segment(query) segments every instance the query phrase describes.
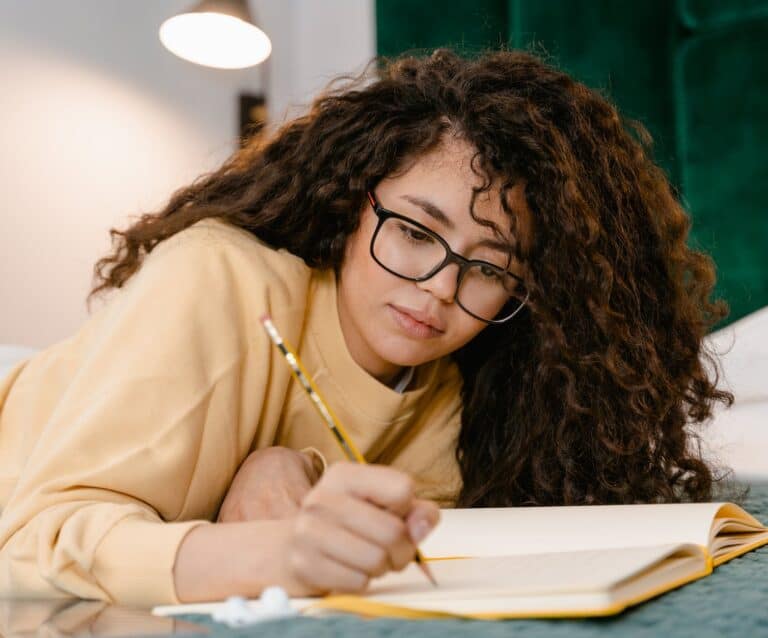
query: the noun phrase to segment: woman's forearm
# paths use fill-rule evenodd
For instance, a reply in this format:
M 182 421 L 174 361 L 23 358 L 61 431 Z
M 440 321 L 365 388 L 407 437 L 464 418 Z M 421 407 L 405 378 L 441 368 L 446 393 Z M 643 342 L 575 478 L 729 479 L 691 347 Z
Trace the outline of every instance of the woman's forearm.
M 219 600 L 235 595 L 257 597 L 265 587 L 272 585 L 285 585 L 286 572 L 284 568 L 285 542 L 290 530 L 291 520 L 284 519 L 203 525 L 194 528 L 187 534 L 178 550 L 174 567 L 174 580 L 177 597 L 183 603 Z

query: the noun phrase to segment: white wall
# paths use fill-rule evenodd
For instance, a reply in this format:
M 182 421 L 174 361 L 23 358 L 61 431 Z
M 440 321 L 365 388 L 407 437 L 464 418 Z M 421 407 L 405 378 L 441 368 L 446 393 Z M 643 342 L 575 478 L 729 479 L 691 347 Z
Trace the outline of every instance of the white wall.
M 87 317 L 85 298 L 91 286 L 93 263 L 109 249 L 108 228 L 126 226 L 132 216 L 158 209 L 176 189 L 221 163 L 236 147 L 238 92 L 266 89 L 271 125 L 300 113 L 312 95 L 336 74 L 359 71 L 375 52 L 373 0 L 250 0 L 258 22 L 273 40 L 273 54 L 264 67 L 235 71 L 208 69 L 178 59 L 163 48 L 156 34 L 163 19 L 193 4 L 190 0 L 77 0 L 0 0 L 0 284 L 0 342 L 42 347 L 69 336 Z

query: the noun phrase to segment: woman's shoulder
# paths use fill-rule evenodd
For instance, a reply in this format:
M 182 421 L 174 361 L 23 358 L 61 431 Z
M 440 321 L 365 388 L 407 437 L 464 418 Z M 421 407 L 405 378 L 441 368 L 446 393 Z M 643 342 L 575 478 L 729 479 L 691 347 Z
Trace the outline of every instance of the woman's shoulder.
M 300 298 L 307 296 L 313 270 L 299 257 L 282 248 L 274 248 L 246 230 L 221 220 L 209 218 L 198 221 L 159 243 L 146 257 L 137 275 L 136 279 L 160 279 L 167 280 L 197 296 L 206 287 L 209 292 L 255 300 L 268 297 L 278 304 L 301 305 Z M 138 280 L 133 285 L 141 285 Z
M 145 258 L 138 270 L 94 315 L 104 321 L 123 315 L 127 308 L 162 309 L 165 317 L 205 316 L 207 325 L 212 323 L 211 315 L 215 313 L 220 321 L 230 324 L 237 317 L 247 319 L 248 325 L 263 314 L 277 308 L 289 308 L 301 315 L 307 303 L 312 271 L 300 258 L 283 249 L 271 247 L 246 231 L 220 220 L 204 219 L 189 226 L 160 242 Z
M 311 270 L 300 257 L 283 248 L 275 248 L 245 229 L 218 218 L 205 218 L 191 225 L 160 243 L 153 252 L 168 252 L 179 248 L 197 259 L 208 257 L 212 259 L 223 256 L 242 261 L 273 271 L 278 275 L 308 280 L 311 274 Z

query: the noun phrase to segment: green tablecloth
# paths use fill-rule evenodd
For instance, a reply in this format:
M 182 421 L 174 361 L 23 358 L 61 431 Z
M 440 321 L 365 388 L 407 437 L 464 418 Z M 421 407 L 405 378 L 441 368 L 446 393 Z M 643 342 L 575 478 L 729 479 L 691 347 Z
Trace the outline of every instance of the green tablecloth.
M 474 638 L 510 636 L 531 638 L 570 637 L 582 638 L 612 635 L 625 637 L 688 636 L 699 638 L 721 636 L 738 636 L 742 638 L 768 637 L 768 545 L 720 566 L 709 576 L 632 608 L 616 616 L 605 618 L 569 620 L 528 620 L 482 621 L 446 620 L 408 621 L 383 619 L 365 620 L 344 616 L 325 618 L 302 618 L 262 623 L 247 628 L 231 629 L 214 623 L 202 616 L 184 616 L 189 620 L 207 625 L 213 638 L 233 638 L 239 636 L 258 636 L 262 638 L 321 638 L 335 636 L 357 636 L 384 637 L 409 635 L 421 638 L 452 638 L 470 635 Z M 753 484 L 750 495 L 745 504 L 746 509 L 764 523 L 768 522 L 768 484 Z

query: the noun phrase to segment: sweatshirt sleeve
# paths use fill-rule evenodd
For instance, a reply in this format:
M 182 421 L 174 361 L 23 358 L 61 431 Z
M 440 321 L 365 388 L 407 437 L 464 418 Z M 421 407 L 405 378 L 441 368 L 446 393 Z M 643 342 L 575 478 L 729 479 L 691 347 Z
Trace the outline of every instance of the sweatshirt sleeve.
M 231 405 L 236 372 L 246 351 L 251 347 L 235 278 L 220 239 L 207 230 L 192 227 L 159 244 L 132 278 L 88 321 L 74 338 L 70 377 L 41 431 L 0 519 L 0 596 L 20 598 L 82 597 L 139 606 L 178 602 L 173 583 L 173 567 L 178 547 L 191 528 L 208 523 L 207 519 L 176 521 L 184 507 L 203 441 L 234 438 L 236 411 L 220 406 Z M 24 371 L 17 381 L 21 394 L 46 393 L 43 374 L 24 384 Z M 226 395 L 219 391 L 225 379 Z

